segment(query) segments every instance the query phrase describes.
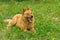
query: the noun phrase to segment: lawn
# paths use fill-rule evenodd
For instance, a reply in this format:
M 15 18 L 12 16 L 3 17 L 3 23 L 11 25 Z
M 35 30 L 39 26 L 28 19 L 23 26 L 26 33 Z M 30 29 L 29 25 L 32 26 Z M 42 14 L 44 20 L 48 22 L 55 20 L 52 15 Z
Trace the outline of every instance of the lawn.
M 14 1 L 10 2 L 12 1 L 0 1 L 0 40 L 60 40 L 60 0 L 48 0 L 50 1 L 47 0 L 43 1 L 45 0 L 40 0 L 39 2 L 39 0 L 35 2 L 31 0 L 29 1 L 20 1 L 22 2 Z M 15 14 L 19 14 L 22 13 L 22 7 L 23 7 L 27 8 L 29 4 L 32 11 L 33 15 L 34 13 L 35 20 L 35 24 L 34 25 L 37 32 L 35 34 L 30 31 L 28 32 L 27 33 L 22 30 L 16 26 L 14 26 L 10 27 L 7 31 L 6 28 L 7 23 L 4 23 L 3 20 L 7 18 L 12 18 Z

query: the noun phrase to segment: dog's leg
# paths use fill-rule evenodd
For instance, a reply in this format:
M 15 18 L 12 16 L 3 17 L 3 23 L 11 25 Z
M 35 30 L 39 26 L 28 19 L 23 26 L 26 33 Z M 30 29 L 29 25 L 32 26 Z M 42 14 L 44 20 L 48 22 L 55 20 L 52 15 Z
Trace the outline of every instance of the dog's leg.
M 33 28 L 31 29 L 33 33 L 36 33 L 36 30 Z
M 24 29 L 24 32 L 28 32 L 28 30 Z
M 12 20 L 8 22 L 7 29 L 11 26 L 12 26 Z
M 25 27 L 24 27 L 21 29 L 25 31 L 23 32 L 28 32 L 27 28 Z
M 7 29 L 11 26 L 16 24 L 16 20 L 18 19 L 13 19 L 9 21 L 7 27 Z
M 10 21 L 7 26 L 7 30 L 11 25 L 12 27 L 11 21 Z
M 7 29 L 11 26 L 13 26 L 9 23 L 8 22 Z
M 22 28 L 21 28 L 24 32 L 28 32 L 27 28 L 25 27 L 27 26 L 22 26 Z

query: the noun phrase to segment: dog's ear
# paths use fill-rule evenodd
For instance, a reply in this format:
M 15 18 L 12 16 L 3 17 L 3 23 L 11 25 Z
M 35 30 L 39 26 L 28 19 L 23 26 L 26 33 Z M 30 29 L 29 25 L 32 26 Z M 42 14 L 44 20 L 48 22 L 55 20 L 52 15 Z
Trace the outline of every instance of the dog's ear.
M 30 10 L 30 6 L 29 4 L 27 10 Z
M 23 8 L 23 12 L 27 11 L 25 10 L 27 9 Z

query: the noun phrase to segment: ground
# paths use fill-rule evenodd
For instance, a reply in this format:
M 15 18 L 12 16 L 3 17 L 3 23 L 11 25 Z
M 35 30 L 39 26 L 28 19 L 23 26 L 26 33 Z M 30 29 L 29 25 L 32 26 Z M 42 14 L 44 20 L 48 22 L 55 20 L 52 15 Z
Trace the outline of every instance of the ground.
M 45 0 L 46 1 L 42 0 L 38 1 L 34 1 L 30 0 L 32 1 L 20 1 L 22 2 L 14 1 L 10 2 L 12 1 L 0 1 L 0 40 L 60 40 L 60 0 L 49 0 L 51 1 Z M 4 23 L 3 20 L 7 18 L 12 18 L 15 14 L 19 14 L 22 13 L 22 7 L 28 8 L 27 7 L 29 4 L 30 6 L 30 7 L 33 13 L 35 18 L 35 22 L 34 26 L 35 26 L 37 32 L 35 34 L 30 31 L 28 32 L 27 33 L 22 30 L 16 26 L 14 26 L 10 27 L 7 31 L 6 28 L 7 23 Z

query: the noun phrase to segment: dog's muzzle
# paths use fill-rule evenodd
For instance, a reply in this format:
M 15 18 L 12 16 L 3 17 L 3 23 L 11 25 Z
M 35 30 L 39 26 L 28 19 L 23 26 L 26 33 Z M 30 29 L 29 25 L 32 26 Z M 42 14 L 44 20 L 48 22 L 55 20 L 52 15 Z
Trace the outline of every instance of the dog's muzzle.
M 29 18 L 26 20 L 31 23 L 33 21 L 31 20 L 33 19 Z
M 33 16 L 29 17 L 27 17 L 27 20 L 30 24 L 32 21 Z

